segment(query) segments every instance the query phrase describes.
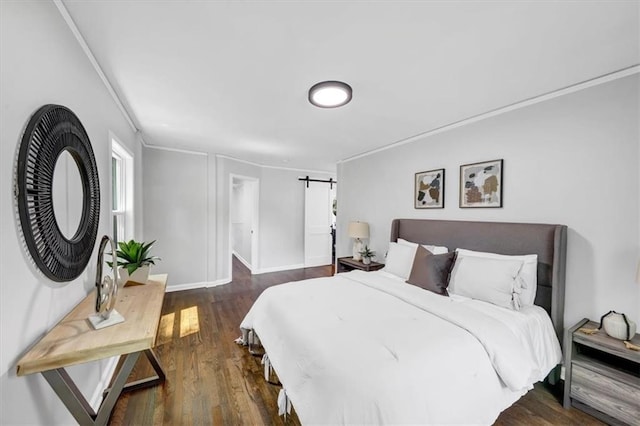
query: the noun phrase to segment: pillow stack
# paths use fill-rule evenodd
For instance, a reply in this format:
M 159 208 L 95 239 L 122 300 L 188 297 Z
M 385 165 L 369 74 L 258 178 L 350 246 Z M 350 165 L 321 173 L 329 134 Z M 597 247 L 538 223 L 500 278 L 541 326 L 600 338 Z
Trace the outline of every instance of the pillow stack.
M 430 245 L 422 245 L 399 239 L 397 243 L 390 243 L 386 264 L 384 270 L 397 276 L 409 283 L 438 294 L 446 296 L 453 294 L 484 301 L 513 310 L 519 310 L 521 306 L 534 305 L 537 286 L 537 255 L 512 256 L 461 249 L 449 253 L 446 247 Z

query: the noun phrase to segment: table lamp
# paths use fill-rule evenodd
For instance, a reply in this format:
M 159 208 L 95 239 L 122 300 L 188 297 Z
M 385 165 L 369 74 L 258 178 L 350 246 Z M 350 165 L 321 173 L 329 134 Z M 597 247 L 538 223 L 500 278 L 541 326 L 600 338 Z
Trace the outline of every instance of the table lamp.
M 362 243 L 361 239 L 365 239 L 369 238 L 369 227 L 368 223 L 356 221 L 357 222 L 350 222 L 348 228 L 348 236 L 355 239 L 353 246 L 353 259 L 358 261 L 362 260 L 361 259 L 360 251 L 362 250 Z

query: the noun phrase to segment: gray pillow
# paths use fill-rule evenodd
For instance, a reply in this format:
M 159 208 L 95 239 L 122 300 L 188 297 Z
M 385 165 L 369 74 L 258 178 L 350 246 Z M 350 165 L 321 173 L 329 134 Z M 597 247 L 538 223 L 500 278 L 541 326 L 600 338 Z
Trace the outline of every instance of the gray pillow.
M 453 252 L 442 254 L 433 254 L 420 245 L 416 252 L 412 269 L 409 277 L 406 282 L 441 295 L 448 296 L 447 288 L 449 280 L 449 276 L 457 254 Z

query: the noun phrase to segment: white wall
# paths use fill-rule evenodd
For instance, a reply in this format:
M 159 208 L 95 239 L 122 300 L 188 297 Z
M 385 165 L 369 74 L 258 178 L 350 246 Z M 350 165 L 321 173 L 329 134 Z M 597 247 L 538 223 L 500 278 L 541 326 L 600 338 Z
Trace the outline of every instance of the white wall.
M 303 267 L 304 263 L 304 183 L 297 180 L 307 174 L 289 170 L 264 168 L 262 172 L 261 193 L 260 235 L 261 267 L 266 270 L 276 269 L 283 266 L 292 267 Z M 326 179 L 336 176 L 313 174 L 313 178 Z
M 382 255 L 387 251 L 391 219 L 400 217 L 416 218 L 553 223 L 569 226 L 565 323 L 568 327 L 585 316 L 594 319 L 612 309 L 630 314 L 640 324 L 640 286 L 633 281 L 639 256 L 639 190 L 639 76 L 633 75 L 625 78 L 533 105 L 338 165 L 338 255 L 349 255 L 352 243 L 346 236 L 346 226 L 351 219 L 370 222 L 371 247 Z M 499 209 L 460 209 L 458 205 L 459 165 L 498 158 L 504 158 L 504 207 Z M 415 210 L 412 203 L 415 171 L 446 168 L 445 208 L 440 210 Z
M 111 157 L 109 131 L 113 131 L 135 156 L 137 173 L 139 178 L 141 151 L 137 139 L 53 3 L 54 2 L 0 2 L 0 230 L 0 358 L 1 362 L 0 393 L 0 424 L 73 424 L 74 420 L 41 375 L 16 377 L 15 365 L 21 355 L 76 305 L 93 288 L 95 276 L 95 253 L 84 273 L 77 279 L 63 285 L 45 279 L 32 265 L 18 235 L 19 221 L 14 217 L 12 189 L 14 160 L 23 130 L 32 113 L 44 104 L 55 103 L 67 106 L 79 117 L 90 138 L 96 159 L 101 187 L 101 205 L 98 237 L 110 233 L 110 173 Z M 96 362 L 70 368 L 69 372 L 87 398 L 91 399 L 103 375 L 110 372 L 107 362 Z M 58 197 L 70 199 L 68 203 L 62 202 L 60 222 L 69 220 L 77 202 L 78 192 L 68 190 L 68 185 L 62 185 Z M 135 180 L 136 191 L 140 191 L 140 179 Z
M 151 270 L 156 273 L 169 273 L 167 291 L 173 291 L 215 285 L 222 283 L 218 278 L 217 254 L 217 194 L 216 157 L 212 155 L 154 148 L 147 146 L 144 150 L 145 187 L 143 216 L 144 228 L 144 239 L 148 241 L 157 240 L 152 253 L 163 258 Z M 184 247 L 188 247 L 189 251 L 184 251 Z
M 206 155 L 196 155 L 181 152 L 144 148 L 143 171 L 144 191 L 143 195 L 144 207 L 143 235 L 146 242 L 156 240 L 151 253 L 161 258 L 152 269 L 152 273 L 169 273 L 169 285 L 189 283 L 207 282 L 208 239 L 208 210 L 207 190 L 208 160 Z

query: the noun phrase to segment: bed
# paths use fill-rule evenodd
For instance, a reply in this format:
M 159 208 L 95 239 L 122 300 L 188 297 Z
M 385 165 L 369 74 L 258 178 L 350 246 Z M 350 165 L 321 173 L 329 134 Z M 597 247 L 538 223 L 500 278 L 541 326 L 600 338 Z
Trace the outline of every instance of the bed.
M 302 424 L 492 424 L 498 415 L 554 370 L 561 359 L 560 344 L 563 331 L 564 285 L 566 249 L 566 227 L 561 225 L 397 219 L 391 225 L 391 244 L 403 241 L 509 255 L 537 255 L 535 303 L 514 310 L 455 294 L 445 297 L 406 283 L 403 278 L 383 270 L 375 272 L 352 271 L 334 276 L 278 285 L 264 291 L 242 321 L 243 343 L 249 343 L 249 336 L 257 335 L 265 351 L 267 364 L 273 367 L 283 387 L 280 400 L 283 412 L 290 400 Z

